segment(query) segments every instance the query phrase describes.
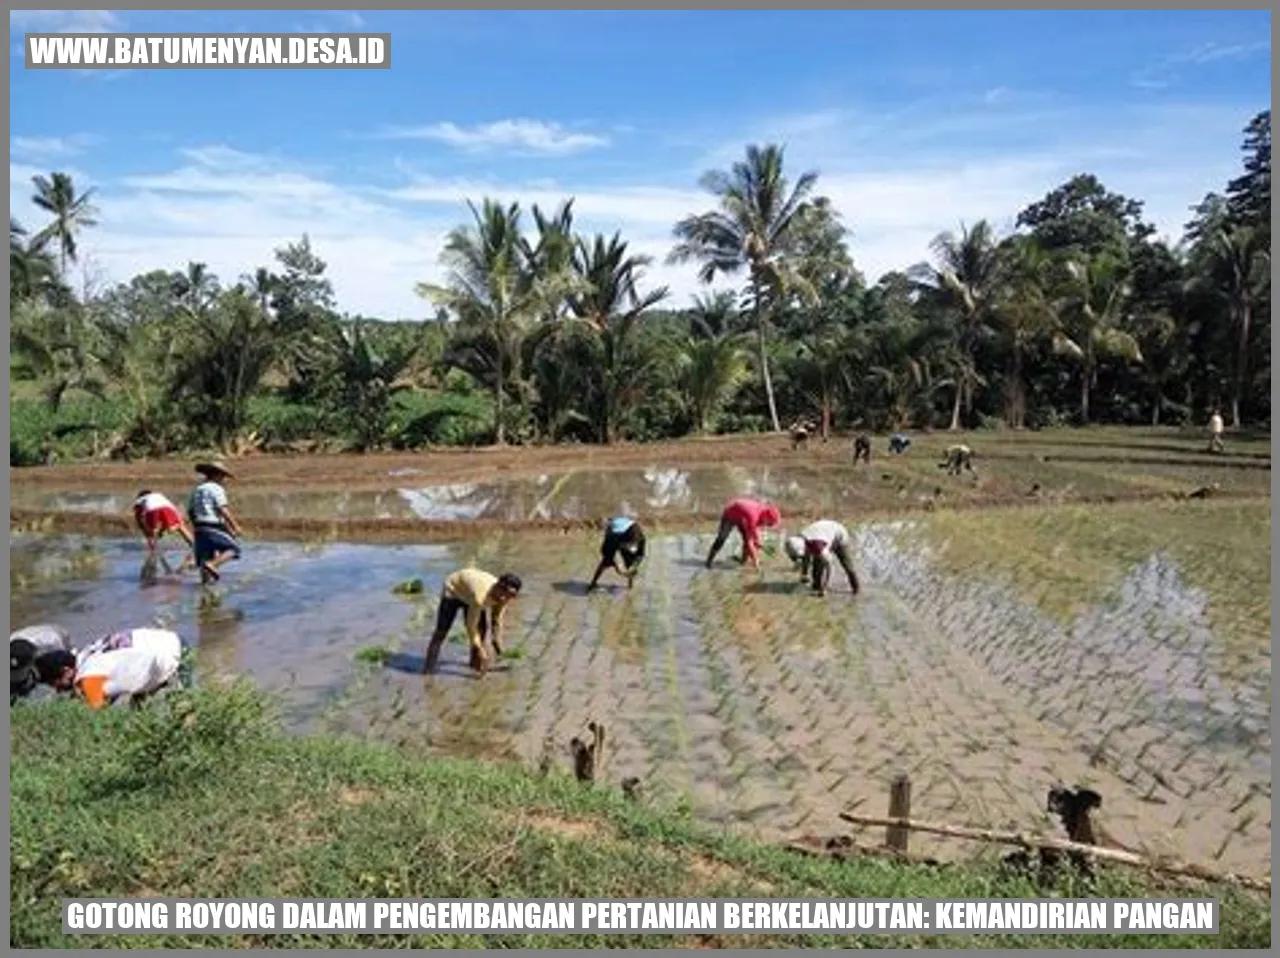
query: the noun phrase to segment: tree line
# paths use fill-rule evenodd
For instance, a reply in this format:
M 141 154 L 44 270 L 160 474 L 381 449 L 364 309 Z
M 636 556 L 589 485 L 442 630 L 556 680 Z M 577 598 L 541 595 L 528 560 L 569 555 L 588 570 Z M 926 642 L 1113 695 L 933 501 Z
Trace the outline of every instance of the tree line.
M 1112 192 L 1092 174 L 1077 175 L 1022 210 L 1006 237 L 984 220 L 935 237 L 929 259 L 868 283 L 849 254 L 849 230 L 810 171 L 789 175 L 780 145 L 750 145 L 732 168 L 703 176 L 708 207 L 674 223 L 670 262 L 688 264 L 706 284 L 730 279 L 736 291 L 699 294 L 683 309 L 645 278 L 653 260 L 633 251 L 620 233 L 585 235 L 575 228 L 572 197 L 552 211 L 483 199 L 446 239 L 443 281 L 416 287 L 433 319 L 386 322 L 339 313 L 325 264 L 305 237 L 276 251 L 275 262 L 225 284 L 198 262 L 179 272 L 158 269 L 106 290 L 72 290 L 68 269 L 78 261 L 80 238 L 97 223 L 92 191 L 80 192 L 65 172 L 35 177 L 33 201 L 51 219 L 34 233 L 11 217 L 11 367 L 15 378 L 37 382 L 46 408 L 57 412 L 68 395 L 115 396 L 127 409 L 106 453 L 147 456 L 212 444 L 225 448 L 329 437 L 357 449 L 408 448 L 433 442 L 616 442 L 715 432 L 779 430 L 794 417 L 815 419 L 822 429 L 1033 427 L 1097 422 L 1154 424 L 1200 422 L 1216 407 L 1236 427 L 1270 421 L 1270 112 L 1255 115 L 1244 131 L 1240 174 L 1196 205 L 1178 243 L 1157 239 L 1140 201 Z M 267 401 L 300 414 L 264 435 L 254 411 Z

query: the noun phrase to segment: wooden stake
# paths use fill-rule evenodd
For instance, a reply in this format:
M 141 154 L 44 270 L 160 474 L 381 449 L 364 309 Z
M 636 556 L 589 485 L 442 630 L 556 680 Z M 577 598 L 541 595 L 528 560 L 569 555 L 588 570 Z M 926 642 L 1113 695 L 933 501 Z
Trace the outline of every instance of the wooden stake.
M 911 785 L 909 777 L 904 773 L 895 778 L 891 785 L 889 801 L 889 820 L 910 820 Z M 886 830 L 886 845 L 891 849 L 904 853 L 908 852 L 909 836 L 909 829 L 890 823 Z
M 1132 866 L 1166 874 L 1192 877 L 1208 881 L 1235 883 L 1243 887 L 1271 893 L 1271 880 L 1215 871 L 1206 867 L 1190 863 L 1146 859 L 1135 853 L 1063 840 L 1015 833 L 915 821 L 907 819 L 857 815 L 841 812 L 839 818 L 854 824 L 874 826 L 886 826 L 984 842 L 1014 845 L 1030 849 L 1047 848 L 1069 853 L 1073 852 L 1092 856 L 1097 859 Z

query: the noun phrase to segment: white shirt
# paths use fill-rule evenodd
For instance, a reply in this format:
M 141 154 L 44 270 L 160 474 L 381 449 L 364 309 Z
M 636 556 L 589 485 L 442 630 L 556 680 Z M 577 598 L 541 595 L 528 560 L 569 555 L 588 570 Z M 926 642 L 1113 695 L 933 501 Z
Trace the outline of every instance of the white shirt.
M 1224 430 L 1224 421 L 1220 414 L 1214 414 L 1210 420 L 1210 429 L 1213 434 L 1221 434 Z
M 144 513 L 148 513 L 160 510 L 166 508 L 174 508 L 174 504 L 165 496 L 162 493 L 152 492 L 140 497 L 134 503 L 135 508 L 140 508 Z
M 153 691 L 177 675 L 181 657 L 181 640 L 177 634 L 168 630 L 145 628 L 118 633 L 96 642 L 78 654 L 77 680 L 95 676 L 106 676 L 104 695 L 110 700 L 124 694 L 136 695 Z
M 806 542 L 814 542 L 819 541 L 825 543 L 822 553 L 827 554 L 832 547 L 838 543 L 844 545 L 849 543 L 849 533 L 843 525 L 833 520 L 819 520 L 802 529 L 801 535 Z
M 191 519 L 195 523 L 222 525 L 224 521 L 218 509 L 228 506 L 228 499 L 224 489 L 219 483 L 208 480 L 199 484 L 192 492 L 189 503 L 189 511 Z

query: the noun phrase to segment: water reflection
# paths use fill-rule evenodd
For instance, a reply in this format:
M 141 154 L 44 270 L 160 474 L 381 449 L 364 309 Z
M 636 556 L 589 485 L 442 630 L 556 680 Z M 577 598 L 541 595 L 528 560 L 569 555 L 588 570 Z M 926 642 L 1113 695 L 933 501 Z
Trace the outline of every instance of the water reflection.
M 770 465 L 752 469 L 739 466 L 685 469 L 652 467 L 644 470 L 589 470 L 483 482 L 419 486 L 402 485 L 384 489 L 295 489 L 285 490 L 237 489 L 232 492 L 233 507 L 245 518 L 306 518 L 467 520 L 483 519 L 511 521 L 538 518 L 587 518 L 621 513 L 714 511 L 733 496 L 748 494 L 771 498 L 783 505 L 836 505 L 844 498 L 845 484 L 829 475 L 822 481 L 800 467 Z M 11 501 L 17 507 L 124 514 L 129 505 L 128 496 L 55 491 L 16 490 Z

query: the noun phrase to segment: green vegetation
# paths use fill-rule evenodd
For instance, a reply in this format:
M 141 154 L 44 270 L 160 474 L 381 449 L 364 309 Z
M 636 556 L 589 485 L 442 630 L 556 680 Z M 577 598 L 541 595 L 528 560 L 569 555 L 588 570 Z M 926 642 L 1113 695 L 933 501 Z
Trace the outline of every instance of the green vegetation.
M 265 701 L 245 685 L 170 693 L 141 708 L 92 713 L 72 701 L 19 706 L 12 710 L 11 813 L 11 944 L 16 947 L 241 947 L 667 946 L 672 944 L 724 946 L 955 947 L 1267 947 L 1270 941 L 1270 903 L 1221 888 L 1221 932 L 1216 936 L 924 936 L 901 938 L 772 935 L 704 938 L 631 935 L 461 936 L 120 936 L 109 939 L 61 935 L 60 898 L 163 894 L 187 897 L 680 897 L 1035 897 L 1039 889 L 980 864 L 934 868 L 867 858 L 841 863 L 809 858 L 698 827 L 677 811 L 634 805 L 610 789 L 584 789 L 564 773 L 537 777 L 517 766 L 456 760 L 417 761 L 389 747 L 335 739 L 287 737 L 275 728 Z M 1175 896 L 1186 891 L 1147 883 L 1133 874 L 1108 868 L 1094 893 L 1109 896 Z
M 645 288 L 646 257 L 635 254 L 622 236 L 578 235 L 570 198 L 550 216 L 534 206 L 528 231 L 519 205 L 485 199 L 445 243 L 445 282 L 417 287 L 437 311 L 431 320 L 382 322 L 340 313 L 321 258 L 305 237 L 276 251 L 276 262 L 227 285 L 200 263 L 145 273 L 118 287 L 75 294 L 69 276 L 83 232 L 98 225 L 91 191 L 81 194 L 64 172 L 34 179 L 37 203 L 52 219 L 33 234 L 11 220 L 11 369 L 20 386 L 12 395 L 12 466 L 93 454 L 148 456 L 195 449 L 396 448 L 505 442 L 654 440 L 693 433 L 775 430 L 796 417 L 817 419 L 824 434 L 831 428 L 1035 426 L 1086 422 L 1200 424 L 1219 406 L 1234 427 L 1270 422 L 1270 115 L 1261 111 L 1245 129 L 1243 173 L 1199 204 L 1179 243 L 1154 239 L 1139 201 L 1111 192 L 1092 175 L 1078 175 L 1020 211 L 1015 232 L 1000 238 L 985 220 L 935 238 L 932 259 L 867 283 L 848 253 L 846 230 L 811 171 L 789 179 L 781 147 L 752 145 L 731 169 L 705 175 L 709 209 L 673 223 L 673 260 L 696 266 L 703 281 L 741 277 L 741 292 L 699 298 L 678 310 L 665 288 Z
M 1107 601 L 1136 565 L 1158 555 L 1167 555 L 1177 563 L 1188 586 L 1208 593 L 1208 614 L 1216 632 L 1224 641 L 1241 643 L 1248 652 L 1270 643 L 1270 502 L 1155 503 L 1107 507 L 1065 506 L 1049 509 L 987 510 L 977 513 L 935 513 L 919 526 L 919 532 L 946 571 L 963 578 L 1009 582 L 1047 611 L 1066 621 Z

